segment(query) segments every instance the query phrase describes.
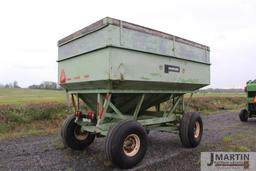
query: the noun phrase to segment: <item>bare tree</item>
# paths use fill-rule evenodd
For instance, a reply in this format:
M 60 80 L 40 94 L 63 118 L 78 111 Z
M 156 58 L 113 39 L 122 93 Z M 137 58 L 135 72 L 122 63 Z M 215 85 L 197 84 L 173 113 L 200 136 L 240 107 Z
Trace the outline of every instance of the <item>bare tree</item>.
M 29 86 L 29 88 L 34 89 L 57 89 L 57 83 L 49 81 L 44 81 L 39 85 L 34 85 L 36 84 Z
M 18 86 L 18 82 L 16 81 L 14 81 L 13 84 L 13 88 L 20 88 L 20 86 Z

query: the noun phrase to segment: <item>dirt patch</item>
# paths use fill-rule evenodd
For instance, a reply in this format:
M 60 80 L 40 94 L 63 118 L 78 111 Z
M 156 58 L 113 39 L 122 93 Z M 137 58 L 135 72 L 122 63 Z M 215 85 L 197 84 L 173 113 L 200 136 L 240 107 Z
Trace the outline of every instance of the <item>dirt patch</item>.
M 255 134 L 251 134 L 256 131 L 256 120 L 251 120 L 247 123 L 243 123 L 239 121 L 237 113 L 222 113 L 224 114 L 212 115 L 203 117 L 204 125 L 204 133 L 201 145 L 194 149 L 187 149 L 183 148 L 177 135 L 165 133 L 153 132 L 149 133 L 149 140 L 148 149 L 145 157 L 142 162 L 132 169 L 133 170 L 200 170 L 200 152 L 207 151 L 216 151 L 229 150 L 242 144 L 245 147 L 250 151 L 256 151 L 255 147 L 256 141 Z M 0 146 L 0 171 L 13 170 L 36 170 L 38 171 L 53 170 L 119 170 L 113 167 L 104 165 L 104 146 L 105 138 L 97 138 L 93 144 L 83 151 L 74 151 L 63 146 L 57 134 L 49 136 L 39 136 L 15 139 L 10 141 L 1 141 Z M 227 143 L 224 139 L 229 136 L 231 137 L 228 141 L 232 146 L 227 145 Z M 237 141 L 239 137 L 241 140 Z M 241 134 L 243 138 L 241 139 Z

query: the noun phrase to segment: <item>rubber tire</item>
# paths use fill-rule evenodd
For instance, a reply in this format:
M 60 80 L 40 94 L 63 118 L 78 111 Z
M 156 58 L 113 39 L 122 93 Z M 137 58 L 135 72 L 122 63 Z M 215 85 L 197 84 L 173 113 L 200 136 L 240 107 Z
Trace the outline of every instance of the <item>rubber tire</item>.
M 239 115 L 240 121 L 245 122 L 249 121 L 248 120 L 249 114 L 247 110 L 246 109 L 242 109 L 239 113 Z
M 196 112 L 187 112 L 189 113 L 184 113 L 182 119 L 180 123 L 180 127 L 179 134 L 182 145 L 187 148 L 193 148 L 197 147 L 200 143 L 202 137 L 203 131 L 203 123 L 200 114 Z M 194 126 L 197 121 L 198 121 L 200 126 L 200 130 L 199 137 L 197 138 L 194 137 Z
M 146 152 L 147 148 L 147 134 L 144 128 L 137 122 L 133 120 L 124 120 L 119 122 L 112 126 L 110 130 L 108 132 L 107 137 L 105 143 L 105 151 L 106 157 L 111 163 L 120 168 L 125 169 L 131 168 L 140 162 L 143 158 Z M 129 134 L 137 134 L 140 140 L 140 148 L 136 155 L 132 157 L 127 156 L 123 151 L 123 142 L 125 139 Z
M 61 134 L 64 145 L 65 145 L 75 150 L 82 150 L 89 146 L 94 140 L 95 139 L 95 135 L 90 133 L 89 134 L 87 138 L 83 140 L 79 140 L 75 138 L 74 131 L 77 126 L 81 127 L 75 123 L 75 117 L 76 116 L 72 115 L 68 117 L 67 117 L 63 124 L 62 128 L 61 129 Z

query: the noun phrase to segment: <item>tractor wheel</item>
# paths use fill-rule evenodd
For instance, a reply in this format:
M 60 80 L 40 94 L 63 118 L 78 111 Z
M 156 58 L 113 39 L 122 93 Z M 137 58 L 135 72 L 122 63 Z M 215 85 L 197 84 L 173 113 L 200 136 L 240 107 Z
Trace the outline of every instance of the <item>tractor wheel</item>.
M 134 166 L 142 160 L 146 152 L 147 148 L 147 135 L 145 130 L 138 122 L 131 120 L 125 120 L 119 122 L 113 126 L 112 127 L 109 131 L 107 135 L 105 146 L 105 151 L 107 159 L 115 165 L 119 167 L 120 168 L 125 169 L 130 168 Z
M 184 147 L 191 148 L 193 148 L 199 145 L 200 143 L 203 132 L 203 125 L 201 117 L 199 113 L 194 112 L 190 112 L 188 113 L 184 113 L 182 119 L 180 123 L 180 128 L 179 133 L 180 139 Z
M 239 117 L 242 122 L 247 122 L 249 115 L 248 111 L 246 109 L 242 109 L 239 114 Z
M 64 144 L 69 147 L 75 150 L 83 150 L 93 142 L 95 138 L 95 135 L 88 132 L 82 132 L 81 130 L 81 126 L 75 123 L 75 116 L 73 115 L 68 117 L 67 117 L 63 124 L 62 128 L 61 129 L 61 134 L 63 141 Z

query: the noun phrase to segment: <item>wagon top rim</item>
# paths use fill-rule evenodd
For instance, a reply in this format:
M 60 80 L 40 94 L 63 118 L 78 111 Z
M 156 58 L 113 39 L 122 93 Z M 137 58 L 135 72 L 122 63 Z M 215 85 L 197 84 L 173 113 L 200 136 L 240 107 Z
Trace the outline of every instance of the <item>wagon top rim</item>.
M 209 46 L 208 46 L 201 44 L 176 36 L 163 32 L 149 28 L 135 24 L 120 20 L 108 17 L 106 17 L 102 19 L 78 31 L 77 31 L 70 35 L 64 38 L 59 40 L 57 45 L 60 47 L 70 42 L 80 38 L 110 25 L 114 25 L 120 27 L 125 28 L 152 35 L 168 39 L 185 44 L 209 51 L 211 51 L 210 50 Z

